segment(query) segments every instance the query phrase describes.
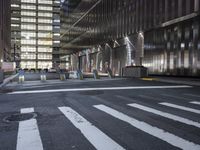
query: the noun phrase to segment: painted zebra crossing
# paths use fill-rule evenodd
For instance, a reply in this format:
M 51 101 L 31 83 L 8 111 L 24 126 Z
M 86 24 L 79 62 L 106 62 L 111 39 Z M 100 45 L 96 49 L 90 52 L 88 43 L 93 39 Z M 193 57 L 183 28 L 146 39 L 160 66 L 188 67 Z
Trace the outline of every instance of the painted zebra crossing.
M 184 139 L 184 137 L 180 137 L 176 135 L 171 132 L 166 131 L 158 126 L 153 126 L 143 121 L 140 121 L 134 118 L 127 115 L 122 112 L 102 104 L 94 105 L 93 108 L 112 117 L 128 124 L 135 128 L 139 129 L 140 131 L 157 138 L 177 148 L 185 150 L 200 150 L 200 145 L 191 141 Z M 94 124 L 92 124 L 88 118 L 85 118 L 75 110 L 73 108 L 65 106 L 56 108 L 62 115 L 73 124 L 74 128 L 80 132 L 95 149 L 100 150 L 122 150 L 126 149 L 114 140 L 113 141 L 113 137 L 108 134 L 106 134 L 101 130 Z M 39 131 L 40 126 L 38 126 L 36 118 L 24 121 L 20 121 L 19 124 L 16 150 L 43 150 L 42 136 Z M 200 123 L 172 114 L 168 113 L 155 109 L 142 105 L 134 103 L 126 104 L 131 107 L 132 107 L 146 111 L 155 115 L 159 115 L 159 116 L 179 122 L 183 124 L 190 125 L 195 127 L 200 128 Z M 23 108 L 20 113 L 30 113 L 34 112 L 34 108 Z M 179 110 L 179 107 L 175 109 Z

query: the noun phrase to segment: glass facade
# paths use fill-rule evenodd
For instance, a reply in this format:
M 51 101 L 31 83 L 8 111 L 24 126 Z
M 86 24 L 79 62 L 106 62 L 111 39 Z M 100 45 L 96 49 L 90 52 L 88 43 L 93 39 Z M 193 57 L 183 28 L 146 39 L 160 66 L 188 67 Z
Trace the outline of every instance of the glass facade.
M 60 26 L 60 23 L 54 23 L 54 20 L 60 20 L 60 7 L 59 3 L 54 3 L 58 0 L 14 0 L 12 6 L 12 10 L 12 15 L 14 19 L 12 24 L 16 24 L 20 27 L 16 28 L 12 28 L 13 40 L 13 55 L 18 55 L 18 59 L 19 63 L 18 67 L 32 69 L 50 68 L 54 67 L 55 63 L 60 61 L 58 59 L 54 59 L 54 55 L 53 53 L 54 49 L 59 49 L 60 45 L 58 44 L 54 44 L 54 41 L 60 41 L 60 36 L 54 37 L 53 34 L 60 34 L 60 30 L 54 30 L 54 26 Z M 18 50 L 16 47 L 17 44 Z

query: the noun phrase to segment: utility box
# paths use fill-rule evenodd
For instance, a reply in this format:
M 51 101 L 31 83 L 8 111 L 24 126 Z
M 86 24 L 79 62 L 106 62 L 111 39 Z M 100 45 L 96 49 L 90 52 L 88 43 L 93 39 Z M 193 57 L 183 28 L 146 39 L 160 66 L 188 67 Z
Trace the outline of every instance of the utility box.
M 148 69 L 146 67 L 140 66 L 126 66 L 128 67 L 124 67 L 122 70 L 123 77 L 134 77 L 138 78 L 147 77 L 148 75 Z

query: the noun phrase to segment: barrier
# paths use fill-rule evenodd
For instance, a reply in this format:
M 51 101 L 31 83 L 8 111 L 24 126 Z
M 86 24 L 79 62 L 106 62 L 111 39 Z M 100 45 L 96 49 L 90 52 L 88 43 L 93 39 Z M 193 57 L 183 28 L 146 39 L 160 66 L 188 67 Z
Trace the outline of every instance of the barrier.
M 113 78 L 112 70 L 109 68 L 107 71 L 109 77 L 112 78 Z
M 100 79 L 99 74 L 98 76 L 98 72 L 95 68 L 93 71 L 94 80 L 95 79 Z
M 19 75 L 19 83 L 23 83 L 25 80 L 25 79 L 24 75 Z
M 25 74 L 24 70 L 19 70 L 19 83 L 23 83 L 25 81 L 25 77 L 24 74 Z
M 42 82 L 46 81 L 46 75 L 44 70 L 41 70 L 41 74 L 40 77 Z
M 77 70 L 77 75 L 78 79 L 83 80 L 83 72 L 82 74 L 81 70 Z
M 62 81 L 66 80 L 66 77 L 64 73 L 62 74 L 60 74 L 60 80 Z

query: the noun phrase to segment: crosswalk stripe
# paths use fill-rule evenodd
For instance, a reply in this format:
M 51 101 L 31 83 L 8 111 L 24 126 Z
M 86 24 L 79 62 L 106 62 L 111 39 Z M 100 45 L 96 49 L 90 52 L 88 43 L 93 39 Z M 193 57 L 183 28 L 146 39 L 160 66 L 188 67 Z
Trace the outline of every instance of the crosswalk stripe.
M 110 138 L 100 130 L 93 125 L 84 118 L 79 114 L 71 108 L 69 107 L 59 107 L 59 110 L 71 121 L 73 125 L 81 131 L 81 132 L 88 140 L 97 150 L 126 150 Z
M 43 147 L 37 123 L 37 120 L 35 119 L 28 119 L 30 120 L 20 121 L 19 124 L 18 132 L 17 143 L 17 150 L 43 150 Z M 24 108 L 26 109 L 21 109 L 21 113 L 23 114 L 26 113 L 30 113 L 34 112 L 34 108 Z
M 158 104 L 162 105 L 174 108 L 187 111 L 190 112 L 198 114 L 200 114 L 200 110 L 195 109 L 187 107 L 174 104 L 165 102 L 163 102 Z
M 166 118 L 171 119 L 175 121 L 180 122 L 185 124 L 194 126 L 200 128 L 200 123 L 184 118 L 179 116 L 168 113 L 161 111 L 148 107 L 138 104 L 134 103 L 130 104 L 126 104 L 129 106 L 140 109 L 144 111 L 145 111 L 161 116 Z
M 138 129 L 143 131 L 166 142 L 176 147 L 180 148 L 184 150 L 200 150 L 200 145 L 198 145 L 192 142 L 186 140 L 170 133 L 156 127 L 154 127 L 144 122 L 140 121 L 137 120 L 131 117 L 116 110 L 111 108 L 104 105 L 94 105 L 94 107 L 114 117 L 130 124 Z
M 200 102 L 196 101 L 192 101 L 189 103 L 193 104 L 200 105 Z

